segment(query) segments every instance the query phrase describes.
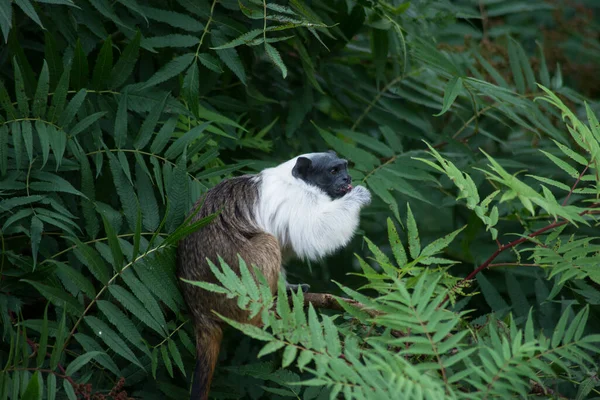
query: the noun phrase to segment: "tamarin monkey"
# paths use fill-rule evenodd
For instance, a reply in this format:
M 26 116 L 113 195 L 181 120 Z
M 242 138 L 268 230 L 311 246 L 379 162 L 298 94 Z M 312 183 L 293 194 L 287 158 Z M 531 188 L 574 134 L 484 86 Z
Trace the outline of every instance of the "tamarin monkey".
M 358 227 L 360 209 L 371 202 L 371 193 L 363 186 L 352 187 L 346 160 L 340 158 L 333 152 L 303 154 L 275 167 L 266 169 L 255 175 L 246 175 L 226 180 L 211 189 L 193 208 L 202 207 L 194 217 L 193 222 L 219 211 L 217 218 L 205 227 L 181 240 L 178 246 L 178 259 L 177 276 L 188 280 L 216 282 L 206 260 L 218 263 L 218 255 L 239 274 L 238 253 L 249 266 L 255 264 L 264 275 L 273 293 L 276 292 L 279 275 L 284 273 L 281 263 L 293 255 L 305 260 L 317 260 L 347 245 Z M 239 308 L 234 300 L 229 300 L 222 296 L 182 282 L 182 291 L 192 315 L 195 326 L 197 357 L 191 395 L 192 400 L 207 399 L 220 348 L 222 329 L 221 322 L 212 310 L 237 321 L 260 324 L 260 315 L 248 322 L 248 314 Z M 299 285 L 288 285 L 288 290 L 296 290 Z M 305 292 L 309 285 L 300 285 Z

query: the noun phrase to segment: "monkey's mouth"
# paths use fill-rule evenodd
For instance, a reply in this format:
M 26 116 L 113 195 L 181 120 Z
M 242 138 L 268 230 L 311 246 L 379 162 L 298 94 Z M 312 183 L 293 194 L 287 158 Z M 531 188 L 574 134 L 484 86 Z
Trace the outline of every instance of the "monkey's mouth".
M 350 184 L 342 186 L 341 186 L 339 190 L 341 193 L 346 194 L 350 192 L 353 188 L 354 187 Z

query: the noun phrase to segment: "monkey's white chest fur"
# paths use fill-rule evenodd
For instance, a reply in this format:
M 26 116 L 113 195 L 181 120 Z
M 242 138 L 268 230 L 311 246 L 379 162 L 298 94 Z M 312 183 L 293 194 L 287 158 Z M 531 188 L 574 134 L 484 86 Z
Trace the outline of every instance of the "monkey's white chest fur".
M 277 238 L 282 249 L 291 249 L 296 256 L 302 259 L 317 260 L 347 245 L 352 238 L 358 226 L 361 207 L 370 203 L 371 195 L 365 187 L 357 186 L 344 196 L 333 200 L 320 189 L 292 176 L 292 170 L 297 157 L 276 167 L 263 170 L 256 178 L 260 182 L 258 199 L 255 205 L 256 222 L 261 229 Z M 303 157 L 311 157 L 310 153 Z

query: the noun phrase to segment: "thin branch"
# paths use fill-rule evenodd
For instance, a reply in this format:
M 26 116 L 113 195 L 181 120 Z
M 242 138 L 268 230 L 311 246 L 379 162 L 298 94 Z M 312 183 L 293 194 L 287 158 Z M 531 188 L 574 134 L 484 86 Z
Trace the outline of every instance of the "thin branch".
M 304 293 L 304 305 L 307 306 L 311 303 L 315 308 L 324 309 L 329 309 L 339 311 L 344 311 L 344 308 L 340 305 L 338 299 L 365 312 L 372 317 L 383 315 L 383 313 L 369 308 L 363 304 L 355 300 L 337 297 L 331 294 L 325 293 Z
M 487 260 L 474 270 L 465 278 L 458 283 L 455 287 L 461 287 L 468 281 L 474 278 L 479 273 L 490 266 L 493 260 L 500 254 L 506 250 L 510 249 L 528 240 L 555 228 L 562 226 L 570 222 L 566 220 L 561 221 L 556 221 L 526 236 L 513 241 L 498 248 Z M 596 214 L 596 211 L 591 209 L 599 206 L 600 203 L 594 203 L 586 210 L 579 213 L 580 216 Z M 442 304 L 444 304 L 449 298 L 449 294 L 448 294 Z
M 590 162 L 579 175 L 577 179 L 571 188 L 567 196 L 564 201 L 563 200 L 562 206 L 565 206 L 567 203 L 572 194 L 581 180 L 583 176 L 587 171 L 590 165 L 591 161 Z

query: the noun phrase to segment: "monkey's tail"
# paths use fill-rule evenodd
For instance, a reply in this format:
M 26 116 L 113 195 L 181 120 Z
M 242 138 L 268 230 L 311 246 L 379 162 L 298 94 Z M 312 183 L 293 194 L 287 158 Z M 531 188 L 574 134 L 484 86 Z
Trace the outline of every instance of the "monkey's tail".
M 190 400 L 207 400 L 213 375 L 218 358 L 222 337 L 222 328 L 216 323 L 207 321 L 205 324 L 196 324 L 196 343 L 197 359 L 192 384 Z

